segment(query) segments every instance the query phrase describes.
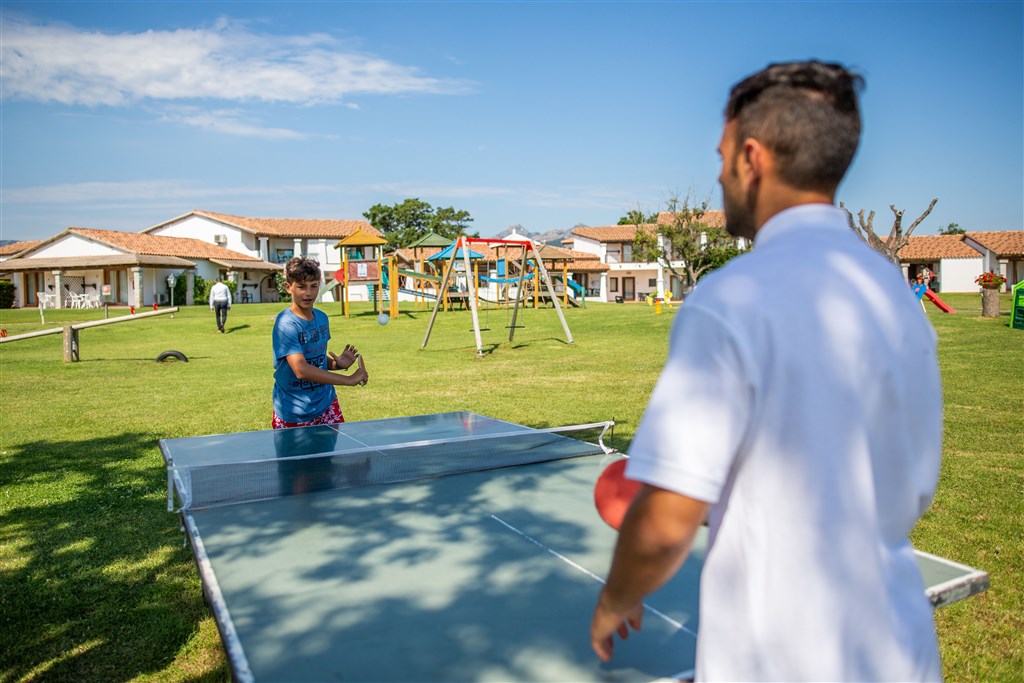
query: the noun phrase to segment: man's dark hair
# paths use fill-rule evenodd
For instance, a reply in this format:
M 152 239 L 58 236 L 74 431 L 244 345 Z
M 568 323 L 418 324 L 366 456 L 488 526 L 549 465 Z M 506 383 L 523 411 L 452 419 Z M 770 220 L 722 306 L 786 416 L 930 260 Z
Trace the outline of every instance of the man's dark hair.
M 286 281 L 290 283 L 309 281 L 314 280 L 319 281 L 321 277 L 321 272 L 318 261 L 304 256 L 291 257 L 285 264 L 284 271 Z
M 725 109 L 725 119 L 737 121 L 737 143 L 751 137 L 765 145 L 776 156 L 780 178 L 795 188 L 832 191 L 839 185 L 856 152 L 861 128 L 857 91 L 864 88 L 864 78 L 839 64 L 809 61 L 773 64 L 734 85 Z

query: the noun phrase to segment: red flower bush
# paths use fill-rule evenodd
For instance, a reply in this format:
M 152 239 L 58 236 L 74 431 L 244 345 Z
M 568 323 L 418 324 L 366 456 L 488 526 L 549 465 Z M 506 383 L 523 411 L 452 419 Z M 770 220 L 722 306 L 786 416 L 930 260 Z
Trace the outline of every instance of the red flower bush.
M 990 270 L 990 271 L 983 273 L 976 278 L 975 283 L 985 287 L 998 287 L 1003 285 L 1006 281 L 1005 277 Z

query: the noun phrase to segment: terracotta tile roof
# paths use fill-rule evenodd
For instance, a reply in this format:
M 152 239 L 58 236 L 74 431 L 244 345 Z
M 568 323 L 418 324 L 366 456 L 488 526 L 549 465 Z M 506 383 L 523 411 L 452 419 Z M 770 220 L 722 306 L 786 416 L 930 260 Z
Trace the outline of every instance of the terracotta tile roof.
M 229 260 L 259 262 L 259 258 L 196 239 L 114 231 L 72 227 L 67 231 L 117 248 L 144 255 L 173 256 L 191 259 L 208 259 L 215 258 Z
M 571 230 L 570 234 L 602 242 L 632 242 L 638 229 L 637 225 L 616 225 L 614 226 L 578 227 Z M 655 228 L 655 224 L 641 224 L 639 229 L 649 232 L 653 232 Z
M 290 219 L 276 218 L 258 218 L 244 217 L 199 210 L 191 212 L 195 215 L 204 216 L 254 233 L 261 236 L 294 237 L 343 238 L 359 230 L 383 238 L 382 233 L 365 220 Z
M 725 226 L 725 215 L 723 210 L 706 210 L 702 218 L 703 222 L 712 227 L 721 228 Z M 657 220 L 657 224 L 670 224 L 673 215 L 672 212 L 659 212 Z
M 0 246 L 0 256 L 9 256 L 31 248 L 41 243 L 43 240 L 35 240 L 33 241 L 24 241 L 16 242 Z
M 1024 256 L 1024 231 L 987 231 L 983 232 L 966 232 L 967 237 L 1000 256 Z
M 576 273 L 599 273 L 608 271 L 611 268 L 606 264 L 602 263 L 599 259 L 584 259 L 571 262 L 568 267 L 568 271 Z
M 194 268 L 196 264 L 185 259 L 175 256 L 149 255 L 133 253 L 69 257 L 53 257 L 15 258 L 0 262 L 0 272 L 24 272 L 48 270 L 94 270 L 98 268 L 149 266 L 176 268 Z
M 980 258 L 980 253 L 965 243 L 962 235 L 931 235 L 919 236 L 911 235 L 908 244 L 898 251 L 898 256 L 902 261 L 917 260 L 929 260 L 967 258 Z
M 411 263 L 426 259 L 441 251 L 445 247 L 420 247 L 415 249 L 411 248 L 402 248 L 395 250 L 399 258 L 407 263 Z
M 579 227 L 571 230 L 571 234 L 603 242 L 633 242 L 638 226 L 634 224 L 629 225 L 602 226 L 592 227 Z M 724 227 L 725 223 L 724 211 L 718 210 L 710 210 L 705 212 L 703 220 L 709 227 Z M 638 228 L 648 232 L 653 232 L 657 225 L 665 225 L 671 223 L 673 214 L 669 212 L 659 212 L 657 219 L 657 224 L 641 224 Z

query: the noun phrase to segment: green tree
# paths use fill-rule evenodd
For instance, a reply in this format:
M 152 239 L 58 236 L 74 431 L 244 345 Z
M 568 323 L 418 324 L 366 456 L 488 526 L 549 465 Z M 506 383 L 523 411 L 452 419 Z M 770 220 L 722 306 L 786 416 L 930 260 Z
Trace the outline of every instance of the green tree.
M 628 225 L 651 224 L 657 223 L 658 213 L 645 214 L 642 209 L 638 208 L 627 211 L 627 214 L 619 219 L 617 225 Z
M 453 239 L 467 233 L 468 228 L 473 219 L 468 212 L 450 207 L 433 207 L 428 203 L 416 198 L 410 198 L 390 206 L 376 204 L 362 215 L 376 228 L 381 231 L 391 247 L 405 247 L 431 232 Z M 469 236 L 480 236 L 477 232 Z
M 941 235 L 948 235 L 965 234 L 966 230 L 962 228 L 956 223 L 949 223 L 947 227 L 939 229 L 938 234 Z
M 710 226 L 703 218 L 707 210 L 708 200 L 692 207 L 690 197 L 682 199 L 673 196 L 667 204 L 671 219 L 666 223 L 657 223 L 653 231 L 638 228 L 633 243 L 634 259 L 638 261 L 654 261 L 685 281 L 685 291 L 689 292 L 701 277 L 719 267 L 744 250 L 738 247 L 735 239 L 722 228 Z M 657 213 L 653 222 L 657 221 Z

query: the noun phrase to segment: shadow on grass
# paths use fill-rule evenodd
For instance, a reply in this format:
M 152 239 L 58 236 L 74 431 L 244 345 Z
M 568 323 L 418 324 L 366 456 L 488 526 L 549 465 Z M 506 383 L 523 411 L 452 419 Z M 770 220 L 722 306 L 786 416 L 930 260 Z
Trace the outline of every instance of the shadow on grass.
M 91 363 L 107 363 L 130 362 L 145 361 L 169 365 L 186 362 L 171 358 L 169 358 L 164 361 L 157 361 L 156 357 L 148 356 L 150 357 L 112 357 L 84 358 L 76 362 L 84 364 Z M 210 360 L 211 356 L 196 356 L 184 352 L 189 362 L 197 360 Z
M 226 329 L 226 333 L 233 333 L 233 332 L 250 328 L 250 325 L 246 324 L 241 325 L 237 325 Z
M 82 441 L 35 441 L 10 447 L 0 465 L 0 489 L 6 492 L 0 524 L 0 545 L 8 556 L 0 567 L 0 641 L 0 668 L 6 681 L 36 677 L 59 680 L 125 680 L 165 670 L 197 630 L 206 613 L 188 550 L 183 547 L 177 519 L 165 511 L 165 471 L 154 462 L 157 436 L 139 432 Z M 212 672 L 184 672 L 198 681 Z

